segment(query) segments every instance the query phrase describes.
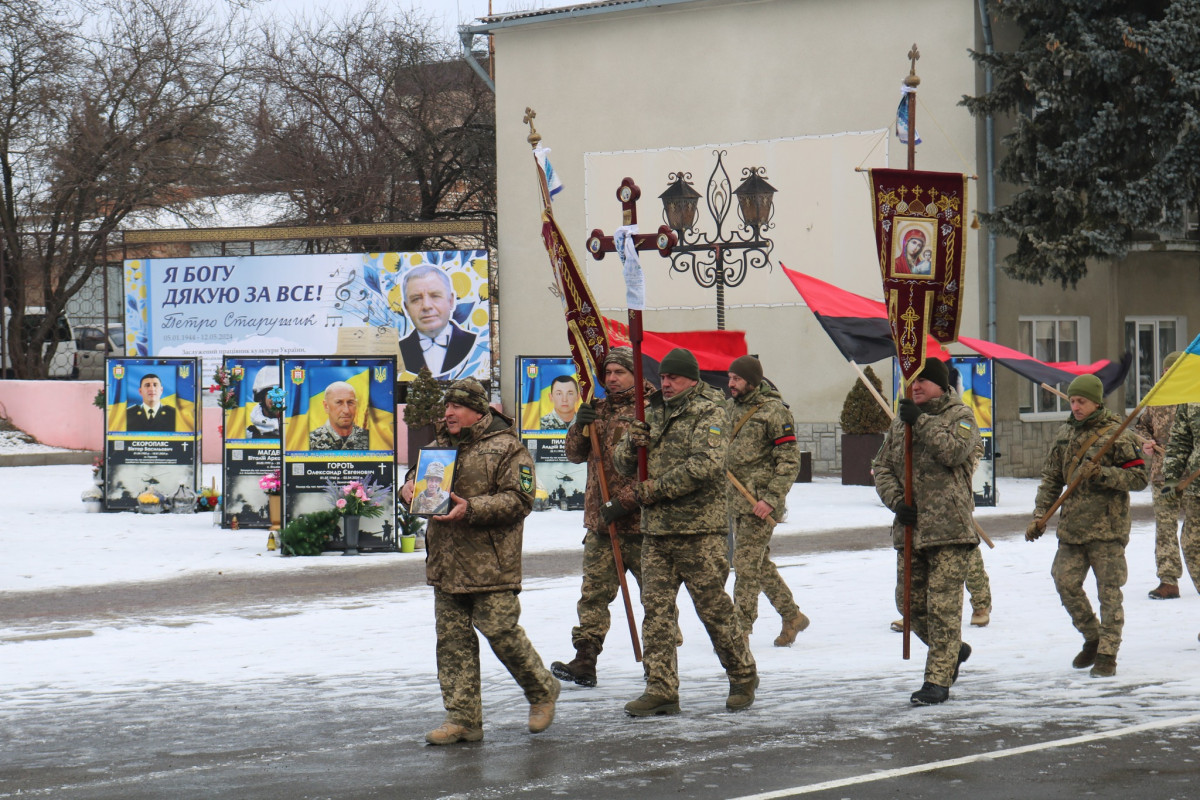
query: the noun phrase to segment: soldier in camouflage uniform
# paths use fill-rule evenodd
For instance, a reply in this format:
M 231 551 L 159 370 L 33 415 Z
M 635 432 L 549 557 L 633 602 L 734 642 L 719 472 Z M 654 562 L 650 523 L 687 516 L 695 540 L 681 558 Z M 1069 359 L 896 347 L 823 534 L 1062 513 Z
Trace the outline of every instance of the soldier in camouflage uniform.
M 789 588 L 770 559 L 770 541 L 774 525 L 783 519 L 787 493 L 795 482 L 800 462 L 792 415 L 773 386 L 764 383 L 761 362 L 752 356 L 741 356 L 729 365 L 729 387 L 732 397 L 727 406 L 727 425 L 730 438 L 726 453 L 726 468 L 757 500 L 753 506 L 729 481 L 726 488 L 734 525 L 735 608 L 743 636 L 748 638 L 758 614 L 758 594 L 764 593 L 782 619 L 782 630 L 774 641 L 775 647 L 791 646 L 798 633 L 808 627 L 809 619 L 799 609 Z
M 1146 407 L 1134 425 L 1135 432 L 1146 440 L 1142 446 L 1143 452 L 1150 460 L 1151 470 L 1150 475 L 1156 524 L 1155 561 L 1159 585 L 1147 593 L 1151 599 L 1177 599 L 1179 595 L 1178 584 L 1183 568 L 1180 558 L 1179 521 L 1181 506 L 1179 495 L 1173 491 L 1163 491 L 1163 454 L 1168 444 L 1172 425 L 1176 414 L 1176 405 Z M 1173 352 L 1164 359 L 1163 371 L 1168 370 L 1180 356 L 1181 352 Z M 1189 572 L 1195 577 L 1199 577 L 1196 567 L 1200 567 L 1200 561 L 1189 561 Z
M 1093 459 L 1120 427 L 1121 419 L 1103 406 L 1103 385 L 1095 375 L 1083 375 L 1072 381 L 1068 390 L 1072 416 L 1059 430 L 1044 466 L 1033 519 L 1026 531 L 1026 540 L 1034 541 L 1045 531 L 1040 520 L 1059 497 L 1063 487 L 1082 475 L 1078 488 L 1063 501 L 1057 532 L 1059 544 L 1051 572 L 1061 600 L 1085 643 L 1071 664 L 1079 670 L 1091 666 L 1092 677 L 1109 677 L 1116 674 L 1116 657 L 1120 644 L 1124 618 L 1121 588 L 1128 578 L 1125 552 L 1131 524 L 1129 492 L 1144 489 L 1149 477 L 1136 438 L 1124 431 L 1097 463 Z M 1089 569 L 1095 574 L 1100 607 L 1099 621 L 1082 587 Z
M 912 399 L 903 399 L 873 465 L 877 495 L 896 515 L 892 528 L 893 543 L 898 552 L 896 598 L 897 608 L 903 610 L 904 579 L 904 527 L 912 526 L 910 617 L 912 630 L 928 647 L 923 686 L 909 698 L 914 705 L 930 705 L 945 702 L 963 664 L 971 654 L 971 645 L 961 641 L 963 590 L 971 554 L 980 543 L 973 524 L 972 466 L 979 437 L 972 412 L 949 385 L 949 374 L 944 362 L 931 358 L 912 384 Z M 912 428 L 913 503 L 905 504 L 905 425 Z
M 614 452 L 614 466 L 627 477 L 637 475 L 637 448 L 647 448 L 648 479 L 636 485 L 643 533 L 642 580 L 644 663 L 647 678 L 645 693 L 624 707 L 632 717 L 679 713 L 676 641 L 676 601 L 681 583 L 686 586 L 731 684 L 726 709 L 737 711 L 751 706 L 758 681 L 755 661 L 737 625 L 733 603 L 724 586 L 728 577 L 727 542 L 728 521 L 724 468 L 725 448 L 723 395 L 700 381 L 699 363 L 691 352 L 677 347 L 660 361 L 661 392 L 649 402 L 644 423 L 633 422 Z
M 1193 476 L 1200 468 L 1200 403 L 1189 403 L 1178 406 L 1163 464 L 1163 491 L 1178 495 L 1177 488 L 1181 481 Z M 1181 541 L 1184 558 L 1194 585 L 1200 590 L 1200 479 L 1194 479 L 1184 490 L 1181 502 L 1184 518 Z
M 535 481 L 531 456 L 515 434 L 512 420 L 489 408 L 486 392 L 476 379 L 459 380 L 446 389 L 444 418 L 436 427 L 436 446 L 459 449 L 451 510 L 430 520 L 426 541 L 427 582 L 434 587 L 438 674 L 447 720 L 425 737 L 435 746 L 483 739 L 478 629 L 487 639 L 494 653 L 518 682 L 531 706 L 528 725 L 531 733 L 543 732 L 553 720 L 559 684 L 545 667 L 519 624 L 523 520 L 532 509 Z M 412 469 L 401 491 L 406 504 L 411 502 L 414 489 Z
M 585 528 L 582 588 L 577 607 L 579 624 L 572 629 L 572 641 L 577 656 L 568 663 L 552 662 L 551 671 L 558 679 L 590 687 L 596 685 L 596 662 L 611 624 L 609 606 L 618 595 L 620 588 L 608 527 L 614 523 L 624 567 L 641 583 L 641 560 L 642 538 L 635 480 L 615 472 L 612 457 L 616 444 L 625 433 L 632 417 L 635 398 L 633 351 L 628 347 L 610 348 L 603 365 L 606 397 L 580 406 L 565 439 L 566 454 L 571 463 L 588 463 L 584 521 Z M 591 437 L 582 431 L 585 426 L 593 427 L 600 445 L 599 452 L 593 450 Z M 600 472 L 605 476 L 610 500 L 605 504 L 601 495 Z

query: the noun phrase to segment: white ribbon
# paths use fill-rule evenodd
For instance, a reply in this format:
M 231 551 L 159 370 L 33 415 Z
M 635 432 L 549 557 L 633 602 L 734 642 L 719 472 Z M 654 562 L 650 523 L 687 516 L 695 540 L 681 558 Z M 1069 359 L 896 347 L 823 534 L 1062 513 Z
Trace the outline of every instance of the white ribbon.
M 618 228 L 613 236 L 615 250 L 622 263 L 624 280 L 626 285 L 626 305 L 631 310 L 643 310 L 645 306 L 645 294 L 644 277 L 636 247 L 635 235 L 638 231 L 637 225 L 631 225 Z

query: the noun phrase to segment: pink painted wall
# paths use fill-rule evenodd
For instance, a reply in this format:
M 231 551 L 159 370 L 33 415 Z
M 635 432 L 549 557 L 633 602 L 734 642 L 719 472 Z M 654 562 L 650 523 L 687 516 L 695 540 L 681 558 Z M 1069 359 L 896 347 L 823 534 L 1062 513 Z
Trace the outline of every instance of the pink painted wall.
M 91 403 L 102 385 L 100 381 L 32 381 L 0 380 L 0 416 L 6 417 L 18 428 L 33 436 L 40 442 L 50 446 L 81 450 L 102 450 L 104 439 L 104 412 Z M 222 410 L 214 405 L 202 408 L 202 431 L 206 432 L 202 445 L 202 459 L 204 463 L 221 463 L 221 442 Z M 402 420 L 404 405 L 397 406 L 397 452 L 399 464 L 407 461 L 407 429 Z

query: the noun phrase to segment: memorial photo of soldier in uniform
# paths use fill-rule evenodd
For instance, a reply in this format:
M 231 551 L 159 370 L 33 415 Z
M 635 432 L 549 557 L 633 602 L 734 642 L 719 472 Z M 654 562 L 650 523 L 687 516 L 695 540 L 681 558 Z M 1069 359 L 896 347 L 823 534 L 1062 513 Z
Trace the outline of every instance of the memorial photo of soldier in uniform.
M 176 432 L 176 409 L 163 401 L 164 387 L 163 379 L 156 373 L 148 372 L 141 377 L 137 390 L 141 400 L 138 405 L 127 406 L 127 431 Z
M 330 383 L 324 390 L 322 404 L 327 418 L 326 422 L 309 433 L 309 450 L 369 450 L 369 439 L 367 430 L 356 423 L 360 404 L 355 389 L 351 384 L 341 380 Z
M 457 451 L 453 449 L 423 449 L 419 453 L 413 497 L 409 510 L 411 514 L 422 516 L 444 515 L 449 509 L 454 467 L 457 457 Z
M 572 375 L 559 375 L 553 379 L 550 388 L 550 398 L 554 406 L 553 411 L 541 417 L 539 427 L 543 430 L 566 430 L 574 420 L 580 399 L 580 393 L 577 380 Z

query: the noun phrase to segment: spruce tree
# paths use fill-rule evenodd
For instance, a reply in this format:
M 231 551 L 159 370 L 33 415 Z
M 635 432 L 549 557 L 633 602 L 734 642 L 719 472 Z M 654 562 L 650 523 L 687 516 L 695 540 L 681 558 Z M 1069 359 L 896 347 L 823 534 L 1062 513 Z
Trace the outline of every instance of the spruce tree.
M 998 0 L 988 5 L 996 17 L 1011 20 L 1021 31 L 1021 44 L 1012 52 L 970 53 L 982 67 L 993 70 L 993 91 L 962 101 L 974 116 L 1014 114 L 1016 127 L 1005 139 L 998 175 L 1017 188 L 1010 202 L 981 217 L 998 234 L 1016 239 L 1016 251 L 1006 258 L 1005 269 L 1014 278 L 1038 284 L 1049 279 L 1070 287 L 1086 275 L 1088 259 L 1120 259 L 1139 232 L 1164 233 L 1180 230 L 1185 204 L 1195 209 L 1200 192 L 1200 5 L 1196 0 Z

